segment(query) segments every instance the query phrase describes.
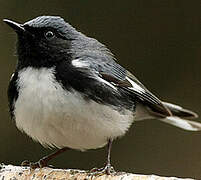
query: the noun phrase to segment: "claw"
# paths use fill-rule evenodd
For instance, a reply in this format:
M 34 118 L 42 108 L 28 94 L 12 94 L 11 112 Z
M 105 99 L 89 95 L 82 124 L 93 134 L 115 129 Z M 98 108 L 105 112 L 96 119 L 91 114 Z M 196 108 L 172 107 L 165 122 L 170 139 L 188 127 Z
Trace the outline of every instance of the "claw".
M 21 166 L 30 166 L 30 161 L 26 160 L 24 160 L 21 164 Z
M 21 163 L 21 166 L 28 166 L 32 169 L 40 168 L 47 167 L 47 161 L 45 159 L 41 159 L 37 162 L 33 163 L 27 160 L 26 160 Z
M 27 160 L 24 161 L 20 164 L 23 166 L 28 166 L 32 169 L 47 167 L 48 166 L 48 162 L 52 159 L 59 154 L 60 154 L 68 149 L 69 148 L 64 147 L 66 148 L 59 149 L 58 151 L 54 152 L 51 154 L 42 158 L 37 162 L 33 163 Z
M 90 170 L 90 173 L 94 174 L 98 174 L 96 175 L 101 174 L 105 174 L 110 175 L 115 173 L 115 171 L 113 167 L 109 164 L 108 163 L 105 167 L 101 168 L 94 168 Z
M 112 164 L 107 164 L 109 165 L 106 165 L 103 171 L 106 171 L 104 172 L 108 175 L 112 175 L 111 174 L 115 173 L 115 171 L 113 167 L 113 166 L 110 165 Z

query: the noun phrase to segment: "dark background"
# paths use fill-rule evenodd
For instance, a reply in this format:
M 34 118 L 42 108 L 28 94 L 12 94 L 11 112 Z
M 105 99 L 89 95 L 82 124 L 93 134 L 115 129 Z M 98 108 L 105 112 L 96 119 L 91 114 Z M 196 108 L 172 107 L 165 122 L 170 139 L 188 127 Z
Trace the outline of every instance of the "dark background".
M 63 17 L 79 30 L 88 35 L 94 37 L 108 46 L 116 56 L 120 64 L 127 68 L 137 76 L 152 92 L 156 94 L 164 100 L 177 103 L 189 108 L 201 115 L 201 70 L 201 2 L 196 0 L 191 1 L 183 0 L 157 0 L 153 1 L 141 0 L 113 1 L 104 0 L 100 1 L 88 0 L 42 0 L 22 0 L 18 1 L 10 0 L 0 0 L 0 97 L 1 101 L 0 106 L 0 162 L 8 163 L 19 165 L 21 161 L 27 159 L 35 161 L 51 151 L 34 142 L 29 138 L 16 129 L 14 122 L 10 120 L 8 112 L 6 91 L 9 79 L 14 69 L 16 61 L 15 50 L 16 35 L 2 21 L 3 18 L 8 18 L 20 22 L 24 22 L 33 18 L 39 15 L 59 15 Z M 201 179 L 201 132 L 187 132 L 171 126 L 167 125 L 155 120 L 147 120 L 147 121 L 135 123 L 125 137 L 115 141 L 112 151 L 112 163 L 116 170 L 147 174 L 156 174 L 168 176 L 193 177 Z M 99 149 L 86 152 L 82 152 L 71 150 L 61 155 L 51 162 L 55 167 L 89 169 L 103 166 L 106 154 L 105 149 Z

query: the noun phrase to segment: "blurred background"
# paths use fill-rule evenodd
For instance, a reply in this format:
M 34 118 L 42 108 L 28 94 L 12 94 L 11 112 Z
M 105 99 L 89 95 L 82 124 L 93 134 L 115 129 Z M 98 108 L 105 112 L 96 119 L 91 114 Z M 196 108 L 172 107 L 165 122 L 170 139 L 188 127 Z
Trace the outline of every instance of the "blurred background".
M 150 90 L 163 100 L 177 103 L 189 108 L 201 115 L 201 20 L 201 5 L 200 1 L 166 0 L 157 0 L 153 1 L 141 0 L 114 1 L 102 0 L 100 1 L 88 0 L 83 1 L 79 0 L 42 0 L 23 0 L 19 1 L 9 0 L 0 0 L 0 101 L 0 162 L 7 164 L 12 164 L 19 165 L 21 161 L 27 159 L 32 161 L 36 161 L 41 157 L 52 151 L 44 148 L 16 129 L 15 123 L 10 120 L 7 104 L 7 87 L 11 74 L 15 67 L 16 62 L 15 49 L 16 36 L 9 27 L 2 22 L 2 18 L 8 18 L 20 22 L 24 22 L 40 15 L 58 15 L 63 17 L 79 30 L 88 35 L 97 39 L 108 46 L 116 56 L 118 62 L 136 75 L 144 84 Z M 148 120 L 134 124 L 126 136 L 114 142 L 112 153 L 112 163 L 116 170 L 136 173 L 149 174 L 155 174 L 167 176 L 193 177 L 201 180 L 201 132 L 187 132 L 160 122 L 155 120 Z M 90 169 L 94 167 L 102 167 L 105 161 L 106 155 L 105 149 L 91 150 L 83 153 L 75 150 L 70 150 L 54 159 L 50 164 L 60 168 L 69 168 Z M 197 120 L 201 122 L 201 117 Z

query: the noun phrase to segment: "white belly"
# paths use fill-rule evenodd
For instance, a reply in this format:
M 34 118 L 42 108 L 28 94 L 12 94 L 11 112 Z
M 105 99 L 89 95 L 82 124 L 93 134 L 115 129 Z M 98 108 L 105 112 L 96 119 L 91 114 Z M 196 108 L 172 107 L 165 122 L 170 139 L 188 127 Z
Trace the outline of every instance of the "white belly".
M 108 106 L 99 104 L 93 101 L 85 101 L 80 94 L 74 91 L 68 92 L 63 89 L 60 84 L 56 82 L 52 73 L 55 69 L 49 69 L 43 68 L 39 69 L 27 68 L 19 72 L 19 76 L 18 87 L 20 87 L 18 99 L 15 104 L 15 114 L 16 124 L 19 129 L 23 131 L 35 140 L 39 141 L 42 145 L 61 147 L 68 147 L 81 150 L 102 147 L 107 143 L 108 138 L 115 138 L 124 135 L 127 130 L 133 121 L 133 113 L 127 110 L 122 114 Z

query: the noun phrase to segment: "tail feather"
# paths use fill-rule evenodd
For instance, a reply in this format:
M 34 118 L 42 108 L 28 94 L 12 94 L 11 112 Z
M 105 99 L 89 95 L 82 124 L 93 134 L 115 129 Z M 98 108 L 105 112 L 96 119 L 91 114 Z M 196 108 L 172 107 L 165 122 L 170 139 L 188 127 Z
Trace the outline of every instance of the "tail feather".
M 184 119 L 183 119 L 179 117 L 173 116 L 171 116 L 167 117 L 159 120 L 164 122 L 175 126 L 188 131 L 201 131 L 201 123 L 197 122 Z
M 162 102 L 163 106 L 168 109 L 169 112 L 170 110 L 170 114 L 168 117 L 167 115 L 161 116 L 161 114 L 158 114 L 150 108 L 145 106 L 141 104 L 138 104 L 136 108 L 135 119 L 137 121 L 149 119 L 157 119 L 161 121 L 177 127 L 188 131 L 201 131 L 201 123 L 195 121 L 187 120 L 190 119 L 197 118 L 198 116 L 197 114 L 192 111 L 183 108 L 183 107 L 169 103 L 165 102 Z
M 189 131 L 200 131 L 201 129 L 201 123 L 193 121 L 188 120 L 185 118 L 192 118 L 190 119 L 197 118 L 198 116 L 198 115 L 192 111 L 191 111 L 180 106 L 165 102 L 163 102 L 163 105 L 169 109 L 171 111 L 172 115 L 173 116 L 168 116 L 164 118 L 160 119 L 160 120 L 164 122 Z
M 177 116 L 183 118 L 197 118 L 198 116 L 197 114 L 192 111 L 188 110 L 189 109 L 184 109 L 183 107 L 173 104 L 165 102 L 163 102 L 163 105 L 170 110 L 173 116 Z

